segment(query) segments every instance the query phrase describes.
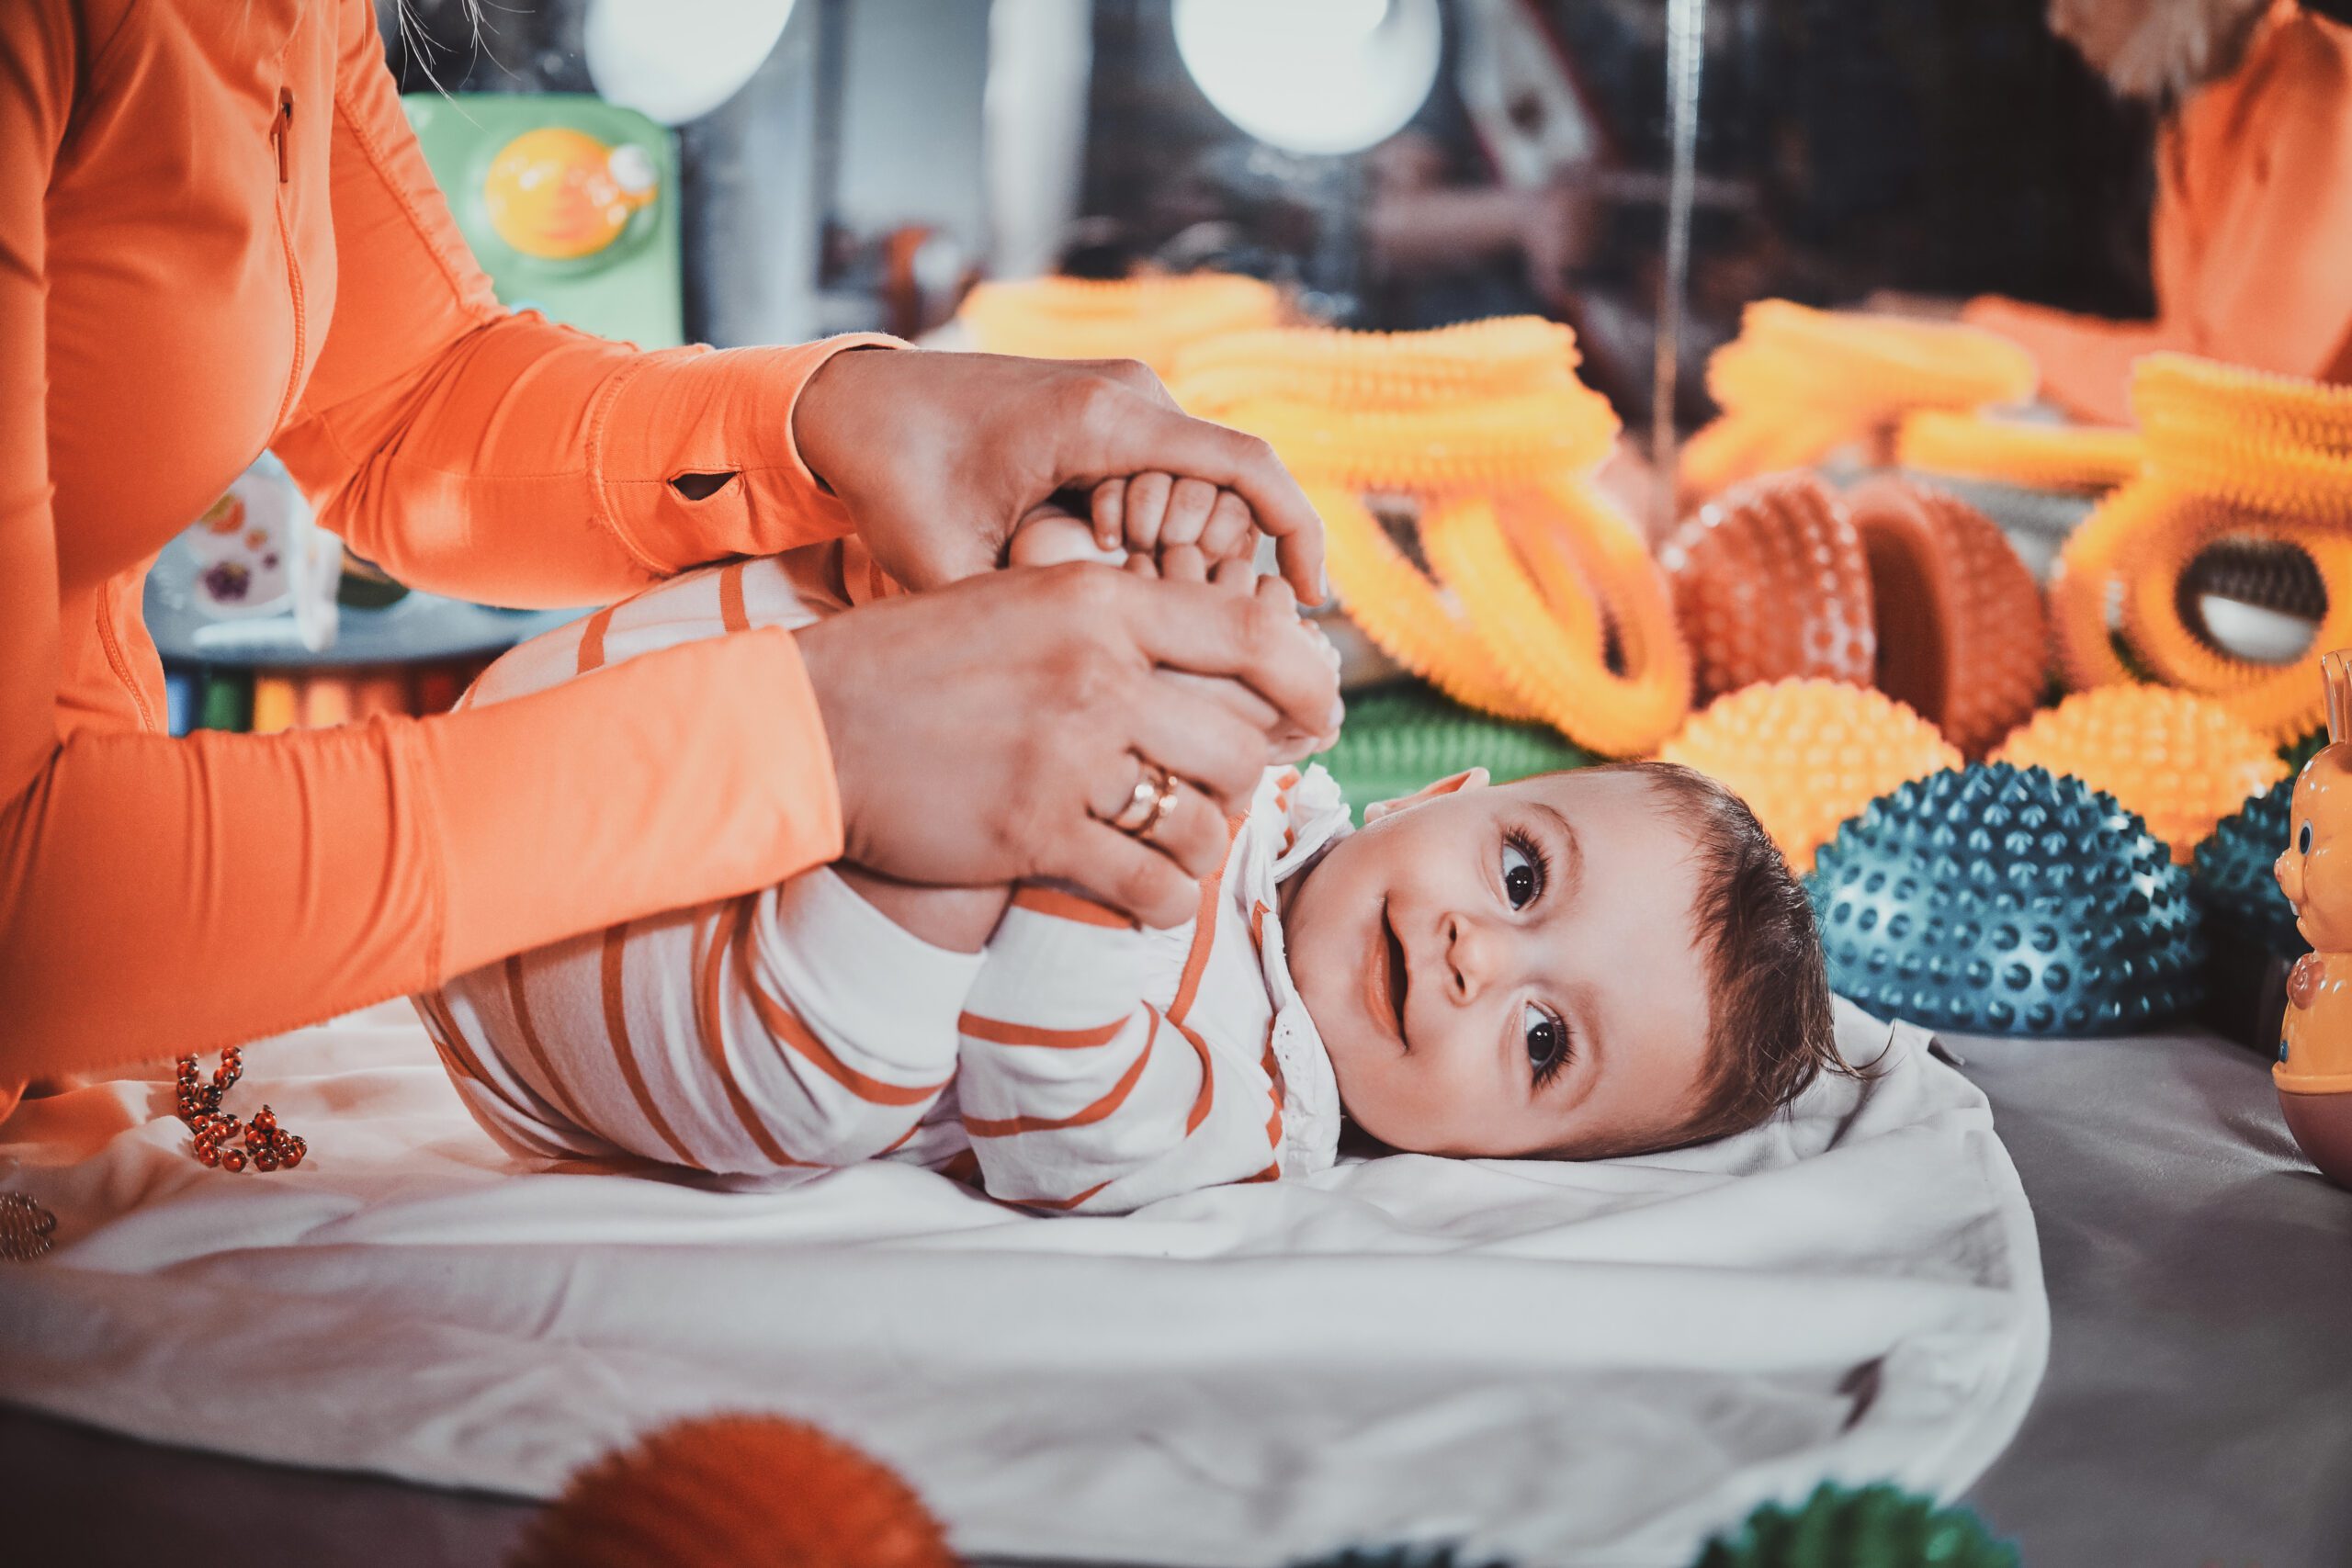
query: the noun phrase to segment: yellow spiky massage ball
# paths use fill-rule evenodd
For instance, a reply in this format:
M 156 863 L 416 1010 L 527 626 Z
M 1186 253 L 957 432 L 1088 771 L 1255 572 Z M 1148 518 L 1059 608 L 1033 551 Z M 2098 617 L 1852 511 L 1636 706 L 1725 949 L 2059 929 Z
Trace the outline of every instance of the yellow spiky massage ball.
M 2144 818 L 2150 831 L 2168 846 L 2175 863 L 2187 863 L 2221 818 L 2236 811 L 2249 796 L 2285 775 L 2289 768 L 2264 739 L 2216 701 L 2195 694 L 2157 686 L 2109 685 L 2077 694 L 2014 731 L 1991 760 L 2075 776 Z
M 1659 760 L 1689 766 L 1715 779 L 1746 800 L 1761 824 L 1800 874 L 1810 870 L 1816 849 L 1872 799 L 1909 781 L 1962 764 L 1963 758 L 1927 719 L 1875 690 L 1822 679 L 1793 679 L 1744 688 L 1714 701 L 1659 752 Z
M 812 1426 L 771 1415 L 709 1416 L 673 1423 L 577 1472 L 560 1498 L 535 1521 L 505 1568 L 956 1568 L 959 1562 L 919 1495 L 888 1467 Z

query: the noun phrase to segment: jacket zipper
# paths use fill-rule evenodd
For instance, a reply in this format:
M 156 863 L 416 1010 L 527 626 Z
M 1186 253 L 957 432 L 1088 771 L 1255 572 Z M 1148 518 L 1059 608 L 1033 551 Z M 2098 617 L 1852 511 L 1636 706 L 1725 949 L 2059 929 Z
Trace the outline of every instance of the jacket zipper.
M 300 382 L 306 349 L 306 323 L 303 284 L 287 203 L 290 177 L 289 143 L 296 102 L 290 87 L 280 87 L 277 110 L 272 125 L 271 139 L 277 164 L 278 186 L 276 197 L 276 216 L 286 264 L 293 321 L 293 344 L 292 358 L 279 408 L 271 426 L 272 438 L 282 428 L 293 407 Z

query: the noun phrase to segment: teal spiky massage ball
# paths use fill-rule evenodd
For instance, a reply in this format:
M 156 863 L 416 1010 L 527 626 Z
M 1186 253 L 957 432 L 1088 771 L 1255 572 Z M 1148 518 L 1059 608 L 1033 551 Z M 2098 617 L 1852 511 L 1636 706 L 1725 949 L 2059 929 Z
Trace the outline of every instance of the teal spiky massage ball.
M 1452 1542 L 1429 1545 L 1408 1544 L 1383 1547 L 1356 1547 L 1293 1564 L 1293 1568 L 1510 1568 L 1507 1563 L 1457 1557 L 1458 1547 Z
M 2200 999 L 2203 943 L 2187 868 L 2176 865 L 2139 817 L 2076 779 L 2000 764 L 1973 764 L 1906 784 L 1873 801 L 1821 851 L 1807 882 L 1826 951 L 1832 987 L 1867 1009 L 1935 1028 L 1998 1034 L 2064 1036 L 2122 1032 L 2167 1020 Z
M 1854 1491 L 1824 1483 L 1802 1506 L 1791 1509 L 1770 1504 L 1758 1508 L 1736 1532 L 1712 1540 L 1693 1568 L 2018 1568 L 2020 1558 L 2015 1546 L 1993 1537 L 1973 1512 L 1963 1507 L 1937 1508 L 1931 1501 L 1883 1483 Z
M 1407 682 L 1351 696 L 1339 741 L 1315 759 L 1329 772 L 1360 822 L 1366 804 L 1407 795 L 1432 782 L 1479 765 L 1487 768 L 1494 783 L 1589 764 L 1599 760 L 1544 725 L 1506 723 L 1474 713 L 1418 682 Z
M 2279 957 L 2292 961 L 2312 948 L 2297 928 L 2295 912 L 2278 886 L 2272 866 L 2289 843 L 2290 807 L 2296 780 L 2291 775 L 2253 797 L 2239 811 L 2224 818 L 2197 849 L 2192 867 L 2192 883 L 2211 919 L 2233 928 Z

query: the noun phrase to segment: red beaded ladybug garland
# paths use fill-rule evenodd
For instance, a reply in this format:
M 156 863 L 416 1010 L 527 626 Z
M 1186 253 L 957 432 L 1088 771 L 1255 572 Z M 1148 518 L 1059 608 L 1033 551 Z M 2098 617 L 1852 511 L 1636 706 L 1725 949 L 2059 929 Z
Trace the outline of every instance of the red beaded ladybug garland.
M 280 1128 L 271 1109 L 266 1104 L 246 1122 L 220 1110 L 222 1098 L 242 1075 L 241 1049 L 233 1045 L 223 1051 L 221 1066 L 213 1072 L 209 1085 L 199 1084 L 198 1056 L 191 1055 L 177 1058 L 177 1115 L 194 1133 L 194 1155 L 200 1164 L 238 1172 L 250 1163 L 259 1172 L 299 1167 L 307 1153 L 307 1141 Z M 242 1134 L 243 1148 L 232 1145 Z

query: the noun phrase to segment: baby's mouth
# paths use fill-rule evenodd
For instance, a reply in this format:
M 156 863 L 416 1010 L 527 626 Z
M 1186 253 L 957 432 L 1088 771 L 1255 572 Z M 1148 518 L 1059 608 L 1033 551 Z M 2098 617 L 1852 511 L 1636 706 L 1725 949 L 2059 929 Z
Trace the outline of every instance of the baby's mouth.
M 1394 1034 L 1401 1047 L 1408 1051 L 1402 1026 L 1408 978 L 1404 948 L 1390 921 L 1387 902 L 1383 899 L 1377 931 L 1365 977 L 1366 1004 L 1371 1016 Z

